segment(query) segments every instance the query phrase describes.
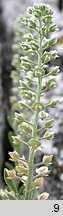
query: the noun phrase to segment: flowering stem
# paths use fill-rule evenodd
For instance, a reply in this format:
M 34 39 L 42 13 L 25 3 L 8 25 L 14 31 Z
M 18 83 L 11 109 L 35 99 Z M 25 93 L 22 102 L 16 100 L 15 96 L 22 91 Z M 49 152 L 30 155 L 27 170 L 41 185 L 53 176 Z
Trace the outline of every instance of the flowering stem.
M 32 190 L 31 194 L 30 192 L 32 188 L 33 174 L 33 170 L 34 156 L 34 146 L 30 148 L 29 158 L 28 167 L 28 176 L 26 188 L 25 195 L 25 199 L 27 200 L 31 199 L 33 190 Z M 38 119 L 39 110 L 38 108 L 35 112 L 34 120 L 32 134 L 32 138 L 35 139 L 36 139 L 37 133 Z M 41 54 L 38 54 L 38 65 L 40 68 L 41 64 L 41 60 L 42 52 L 41 48 L 42 42 L 42 38 L 40 28 L 41 30 L 41 20 L 39 20 L 39 33 L 40 31 L 39 38 L 39 53 Z M 41 90 L 42 80 L 40 75 L 38 78 L 37 85 L 36 100 L 36 102 L 40 103 L 38 102 L 40 102 Z

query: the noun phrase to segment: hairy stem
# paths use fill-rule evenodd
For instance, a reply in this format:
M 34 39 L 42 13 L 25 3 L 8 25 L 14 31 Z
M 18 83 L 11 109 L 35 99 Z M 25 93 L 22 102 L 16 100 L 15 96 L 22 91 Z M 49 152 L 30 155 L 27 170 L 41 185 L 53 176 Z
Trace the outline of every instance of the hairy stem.
M 33 175 L 33 170 L 34 156 L 34 145 L 30 150 L 29 156 L 28 169 L 28 176 L 26 188 L 25 194 L 25 198 L 26 200 L 30 200 L 31 199 L 33 190 L 32 190 L 31 194 L 30 192 L 32 187 Z M 33 128 L 32 135 L 33 139 L 36 139 L 37 133 L 38 119 L 39 110 L 37 109 L 35 112 L 34 119 Z M 38 78 L 37 85 L 36 100 L 36 102 L 40 102 L 41 91 L 41 87 L 42 81 L 40 75 Z M 40 30 L 39 39 L 39 53 L 41 54 L 38 54 L 38 66 L 41 66 L 41 58 L 42 54 L 41 45 L 42 41 L 41 32 Z M 41 29 L 41 20 L 39 20 L 39 29 Z

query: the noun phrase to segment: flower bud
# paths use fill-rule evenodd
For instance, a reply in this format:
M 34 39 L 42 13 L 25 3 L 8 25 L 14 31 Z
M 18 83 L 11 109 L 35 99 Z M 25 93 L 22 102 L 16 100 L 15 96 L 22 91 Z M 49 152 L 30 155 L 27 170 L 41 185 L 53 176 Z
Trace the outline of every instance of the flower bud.
M 40 145 L 40 141 L 36 139 L 31 138 L 28 142 L 28 145 L 31 147 L 38 148 Z
M 15 136 L 12 136 L 13 142 L 15 145 L 18 145 L 22 143 L 22 142 L 19 135 Z
M 24 117 L 22 117 L 24 116 L 19 113 L 15 112 L 15 119 L 16 121 L 21 123 L 21 122 L 25 121 Z
M 51 128 L 53 125 L 54 121 L 55 120 L 52 119 L 48 120 L 45 124 L 46 129 L 47 128 Z
M 21 178 L 21 181 L 25 184 L 27 180 L 27 176 L 25 175 L 24 174 Z
M 47 164 L 51 164 L 52 159 L 53 155 L 47 156 L 46 154 L 43 158 L 43 163 Z
M 36 173 L 37 173 L 42 176 L 45 176 L 48 172 L 48 167 L 47 166 L 43 166 L 41 167 L 36 169 Z
M 15 151 L 13 152 L 9 152 L 9 154 L 11 158 L 12 161 L 18 161 L 19 159 L 19 154 Z
M 42 193 L 42 194 L 38 196 L 38 200 L 47 200 L 49 196 L 49 193 L 45 192 Z
M 47 131 L 46 131 L 43 137 L 43 139 L 45 139 L 49 140 L 53 138 L 53 132 Z
M 44 178 L 38 178 L 33 182 L 33 186 L 36 188 L 40 187 L 43 183 L 44 182 Z
M 16 178 L 16 173 L 14 169 L 12 170 L 10 170 L 6 169 L 7 174 L 9 178 L 14 179 Z
M 55 108 L 57 104 L 57 100 L 53 99 L 51 101 L 50 99 L 49 105 L 51 108 Z
M 18 173 L 23 174 L 27 173 L 27 168 L 26 168 L 20 164 L 15 167 Z
M 41 113 L 40 111 L 40 116 L 42 119 L 43 120 L 47 118 L 48 116 L 49 118 L 49 114 L 44 111 L 42 111 Z

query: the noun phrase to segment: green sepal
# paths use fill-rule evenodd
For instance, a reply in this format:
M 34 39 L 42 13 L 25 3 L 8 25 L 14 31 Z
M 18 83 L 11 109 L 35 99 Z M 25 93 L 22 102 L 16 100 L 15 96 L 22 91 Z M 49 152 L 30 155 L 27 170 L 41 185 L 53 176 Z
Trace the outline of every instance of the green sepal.
M 26 71 L 30 71 L 31 69 L 31 64 L 30 63 L 23 60 L 21 62 L 21 68 Z
M 47 63 L 52 60 L 53 60 L 58 57 L 57 51 L 55 50 L 51 51 L 47 52 L 46 50 L 42 56 L 42 61 L 43 63 Z
M 20 130 L 24 132 L 25 131 L 27 133 L 31 131 L 31 129 L 28 123 L 24 122 L 26 123 L 20 124 L 19 123 L 18 130 L 22 129 Z
M 57 40 L 55 37 L 50 39 L 46 39 L 44 36 L 44 39 L 42 41 L 42 50 L 44 50 L 51 47 L 52 46 L 56 44 Z
M 20 145 L 22 143 L 19 135 L 15 136 L 12 136 L 13 141 L 14 145 Z
M 51 89 L 52 87 L 56 87 L 56 79 L 54 78 L 49 79 L 46 83 L 46 87 L 47 89 Z
M 53 119 L 49 119 L 51 120 L 46 121 L 45 126 L 45 128 L 49 128 L 53 127 L 54 120 Z
M 55 24 L 51 24 L 49 28 L 49 32 L 53 32 L 57 29 L 57 25 Z
M 18 173 L 22 175 L 27 173 L 27 167 L 26 169 L 23 165 L 19 164 L 14 168 L 16 169 Z
M 46 131 L 43 137 L 43 139 L 51 140 L 53 137 L 53 132 L 47 131 Z
M 39 102 L 35 102 L 32 106 L 32 109 L 36 111 L 36 110 L 40 111 L 44 109 L 45 107 L 44 103 Z
M 46 15 L 43 19 L 44 24 L 47 25 L 49 23 L 51 23 L 53 16 L 51 15 Z
M 23 90 L 29 90 L 29 88 L 27 84 L 26 82 L 25 84 L 25 81 L 20 80 L 20 87 L 19 88 Z
M 31 138 L 28 142 L 28 144 L 29 146 L 34 148 L 34 149 L 39 147 L 40 145 L 40 141 L 36 139 Z
M 25 41 L 29 41 L 27 42 L 32 41 L 34 40 L 33 34 L 29 33 L 26 34 L 22 37 L 27 40 Z
M 60 71 L 59 66 L 54 66 L 49 69 L 49 73 L 53 76 L 56 76 L 59 71 Z
M 33 75 L 36 77 L 42 77 L 45 71 L 46 65 L 42 65 L 41 67 L 37 66 L 36 65 L 33 73 Z
M 45 163 L 47 165 L 51 164 L 51 163 L 53 156 L 54 155 L 44 155 L 43 158 L 43 163 Z
M 21 123 L 25 121 L 25 119 L 22 114 L 15 112 L 15 118 L 14 119 L 19 123 Z
M 31 28 L 36 29 L 36 20 L 34 20 L 30 19 L 28 23 L 28 26 Z
M 49 102 L 48 106 L 52 108 L 55 108 L 57 104 L 58 100 L 53 99 L 52 98 Z
M 31 98 L 36 96 L 35 93 L 34 93 L 31 91 L 24 90 L 20 92 L 22 93 L 20 94 L 24 95 L 24 99 L 32 100 L 33 99 Z
M 9 152 L 9 154 L 11 158 L 12 161 L 19 161 L 20 158 L 18 153 L 15 151 L 11 152 Z
M 49 117 L 49 114 L 44 111 L 42 111 L 41 113 L 40 111 L 40 116 L 42 120 L 47 119 L 45 118 Z

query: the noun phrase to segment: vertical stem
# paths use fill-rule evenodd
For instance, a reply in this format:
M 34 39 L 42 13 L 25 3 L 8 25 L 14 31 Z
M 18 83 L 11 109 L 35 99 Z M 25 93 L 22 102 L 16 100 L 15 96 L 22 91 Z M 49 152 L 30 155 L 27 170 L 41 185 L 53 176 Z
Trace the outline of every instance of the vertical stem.
M 28 169 L 28 178 L 26 187 L 25 196 L 25 200 L 30 200 L 31 198 L 30 190 L 31 190 L 32 185 L 33 171 L 33 163 L 34 155 L 34 151 L 31 147 L 30 149 L 29 156 Z
M 29 156 L 28 169 L 28 176 L 26 188 L 25 195 L 25 199 L 27 200 L 31 199 L 32 191 L 30 194 L 30 191 L 32 187 L 33 173 L 33 169 L 34 155 L 34 147 L 30 148 Z M 37 135 L 37 131 L 38 121 L 38 116 L 39 112 L 38 108 L 35 112 L 34 122 L 33 127 L 32 135 L 33 139 L 35 139 Z M 40 102 L 41 89 L 42 79 L 41 81 L 41 76 L 38 77 L 37 86 L 36 101 L 36 102 Z M 40 30 L 39 39 L 39 48 L 38 61 L 38 65 L 40 68 L 41 64 L 41 55 L 42 57 L 41 44 L 42 40 L 41 36 L 41 32 Z M 41 20 L 39 20 L 39 28 L 41 31 Z

